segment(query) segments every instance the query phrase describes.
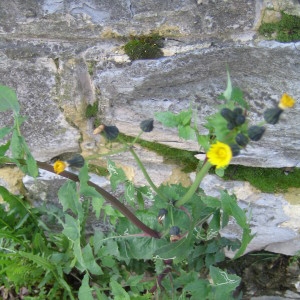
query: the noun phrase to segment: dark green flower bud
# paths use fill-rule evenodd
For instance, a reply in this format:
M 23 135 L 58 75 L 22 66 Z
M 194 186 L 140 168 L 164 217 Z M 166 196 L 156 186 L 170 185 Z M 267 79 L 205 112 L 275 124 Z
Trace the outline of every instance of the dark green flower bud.
M 235 122 L 235 114 L 231 110 L 227 108 L 223 108 L 221 111 L 221 114 L 223 117 L 224 118 L 229 122 L 230 122 L 234 124 Z
M 158 217 L 164 216 L 168 214 L 168 213 L 167 209 L 163 208 L 164 209 L 160 209 L 158 215 Z
M 265 128 L 261 126 L 251 126 L 248 130 L 248 135 L 251 140 L 256 141 L 260 140 L 265 131 Z
M 236 125 L 230 122 L 228 122 L 227 127 L 230 131 L 231 130 L 235 128 L 236 126 Z
M 240 153 L 240 147 L 236 144 L 231 144 L 229 145 L 230 147 L 232 152 L 232 156 L 234 157 L 239 155 Z
M 277 107 L 273 108 L 271 108 L 266 110 L 264 113 L 264 118 L 267 123 L 275 125 L 279 120 L 280 116 L 283 111 L 283 110 Z
M 140 123 L 140 127 L 142 131 L 146 132 L 150 132 L 152 131 L 154 127 L 153 124 L 154 120 L 152 118 L 150 119 L 144 120 Z
M 242 115 L 243 113 L 243 112 L 242 108 L 238 107 L 236 107 L 233 111 L 233 114 L 234 112 L 235 116 Z
M 67 161 L 67 162 L 70 167 L 75 167 L 80 168 L 84 166 L 84 159 L 81 154 L 76 154 L 75 156 L 68 160 Z
M 245 147 L 248 143 L 248 139 L 244 134 L 240 133 L 238 134 L 237 135 L 235 139 L 237 144 L 243 147 Z
M 235 121 L 236 125 L 239 125 L 237 126 L 244 124 L 244 123 L 246 119 L 244 115 L 238 115 L 237 117 L 236 115 Z
M 171 236 L 174 235 L 176 236 L 180 234 L 180 228 L 176 226 L 172 226 L 170 229 L 170 234 Z
M 119 133 L 119 131 L 117 127 L 115 126 L 108 126 L 104 125 L 104 127 L 103 131 L 105 135 L 106 139 L 110 141 L 116 139 Z

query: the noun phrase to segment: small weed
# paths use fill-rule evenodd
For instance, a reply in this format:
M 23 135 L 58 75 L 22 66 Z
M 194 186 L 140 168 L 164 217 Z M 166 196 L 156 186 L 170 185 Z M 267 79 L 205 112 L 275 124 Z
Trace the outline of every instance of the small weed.
M 274 33 L 275 37 L 275 41 L 276 40 L 280 42 L 295 42 L 300 40 L 300 17 L 283 13 L 282 12 L 282 17 L 280 21 L 276 23 L 263 23 L 258 30 L 258 32 L 262 35 L 266 36 L 268 38 L 272 38 Z

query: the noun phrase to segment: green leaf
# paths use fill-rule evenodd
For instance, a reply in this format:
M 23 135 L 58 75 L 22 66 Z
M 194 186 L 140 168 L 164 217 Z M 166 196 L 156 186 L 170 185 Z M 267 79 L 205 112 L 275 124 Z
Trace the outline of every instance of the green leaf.
M 108 161 L 108 166 L 107 168 L 110 174 L 110 177 L 111 187 L 113 191 L 117 189 L 118 184 L 123 182 L 127 181 L 127 178 L 123 169 L 119 168 L 117 168 L 115 163 L 113 161 L 109 160 Z
M 195 140 L 196 136 L 195 131 L 193 128 L 188 125 L 179 125 L 178 128 L 179 137 L 184 139 L 187 140 Z
M 21 136 L 19 136 L 18 130 L 14 128 L 13 131 L 12 135 L 10 148 L 11 148 L 12 153 L 12 157 L 18 159 L 20 159 L 24 157 L 23 141 Z
M 20 110 L 20 106 L 19 105 L 16 93 L 13 90 L 6 86 L 0 85 L 0 112 L 3 112 L 11 109 L 15 114 L 18 114 Z
M 232 299 L 232 292 L 239 286 L 241 279 L 241 278 L 236 275 L 233 275 L 229 274 L 222 270 L 216 267 L 210 266 L 210 275 L 213 281 L 213 289 L 214 299 L 221 299 L 228 300 Z
M 12 128 L 8 127 L 4 127 L 0 129 L 0 139 L 1 139 L 12 131 Z
M 230 76 L 229 70 L 227 70 L 227 86 L 225 91 L 224 91 L 223 95 L 228 102 L 231 98 L 232 92 L 232 86 Z
M 248 103 L 244 100 L 243 94 L 242 90 L 239 89 L 234 87 L 232 91 L 232 97 L 231 95 L 232 100 L 239 104 L 242 107 L 246 109 L 250 108 L 249 107 Z
M 80 224 L 79 220 L 74 219 L 73 217 L 67 214 L 65 216 L 65 221 L 64 228 L 62 233 L 66 236 L 72 241 L 76 241 L 80 239 Z
M 63 207 L 63 211 L 66 211 L 67 209 L 71 209 L 73 213 L 77 214 L 79 218 L 79 220 L 82 220 L 84 213 L 83 215 L 83 210 L 76 188 L 76 183 L 71 181 L 66 181 L 64 185 L 59 189 L 58 196 L 59 200 Z
M 102 275 L 103 273 L 103 272 L 100 266 L 97 264 L 92 251 L 90 244 L 88 244 L 83 248 L 82 252 L 83 260 L 86 267 L 89 271 L 90 272 L 95 275 Z
M 198 135 L 198 144 L 202 146 L 204 151 L 207 152 L 209 150 L 210 146 L 210 139 L 209 135 Z
M 8 149 L 9 149 L 10 145 L 10 141 L 7 142 L 7 143 L 0 146 L 0 156 L 4 156 Z
M 165 126 L 168 127 L 177 127 L 178 125 L 178 119 L 176 115 L 171 112 L 167 111 L 168 112 L 159 112 L 155 113 L 155 118 Z
M 103 198 L 97 198 L 93 197 L 92 200 L 92 206 L 95 213 L 97 219 L 99 219 L 101 210 L 105 201 L 106 200 L 102 197 Z
M 215 168 L 215 172 L 217 176 L 222 177 L 224 177 L 225 171 L 225 169 L 223 168 Z
M 92 294 L 92 291 L 89 285 L 89 276 L 87 272 L 84 276 L 83 280 L 78 292 L 78 296 L 79 300 L 94 300 L 94 298 Z
M 129 181 L 127 181 L 125 187 L 125 193 L 124 195 L 127 202 L 132 206 L 136 205 L 135 204 L 135 189 L 133 183 Z
M 169 259 L 173 258 L 175 263 L 181 262 L 182 260 L 186 259 L 193 250 L 192 243 L 192 235 L 190 232 L 187 236 L 183 238 L 178 241 L 171 243 L 171 242 L 155 251 L 154 255 L 158 255 L 160 258 Z
M 118 282 L 113 279 L 110 280 L 110 284 L 112 291 L 113 296 L 114 294 L 114 299 L 117 300 L 130 300 L 130 298 L 128 294 Z

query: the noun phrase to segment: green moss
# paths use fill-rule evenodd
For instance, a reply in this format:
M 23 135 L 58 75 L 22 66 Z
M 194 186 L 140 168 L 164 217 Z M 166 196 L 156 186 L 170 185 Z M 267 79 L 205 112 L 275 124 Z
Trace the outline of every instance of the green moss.
M 163 47 L 162 38 L 162 37 L 157 34 L 139 36 L 131 37 L 131 40 L 124 46 L 124 50 L 131 60 L 144 59 L 151 59 L 158 58 L 163 56 L 163 53 L 161 49 Z
M 193 156 L 199 152 L 194 152 L 170 147 L 162 144 L 147 141 L 143 140 L 139 140 L 137 143 L 143 147 L 160 155 L 163 156 L 165 163 L 175 163 L 182 167 L 182 170 L 187 173 L 196 170 L 199 160 Z M 119 135 L 119 139 L 128 143 L 132 142 L 134 138 L 120 133 Z
M 279 41 L 280 42 L 295 42 L 300 40 L 300 17 L 292 15 L 289 15 L 282 12 L 282 16 L 280 21 L 276 23 L 263 23 L 258 30 L 259 33 L 269 38 L 272 38 L 273 34 L 275 35 L 275 40 Z
M 97 62 L 95 61 L 87 61 L 87 66 L 89 75 L 92 76 L 93 76 L 95 68 Z
M 86 114 L 85 114 L 87 118 L 89 118 L 96 117 L 98 112 L 98 101 L 95 101 L 92 105 L 90 104 L 87 105 L 86 110 Z
M 109 174 L 108 170 L 107 169 L 107 168 L 92 164 L 89 164 L 88 169 L 89 167 L 89 172 L 93 173 L 99 176 L 108 176 Z
M 277 168 L 257 168 L 242 166 L 233 165 L 226 168 L 224 179 L 231 180 L 239 180 L 246 181 L 250 182 L 250 184 L 263 192 L 269 193 L 282 192 L 286 191 L 290 187 L 300 187 L 300 169 L 295 169 L 287 175 L 285 173 L 283 169 Z

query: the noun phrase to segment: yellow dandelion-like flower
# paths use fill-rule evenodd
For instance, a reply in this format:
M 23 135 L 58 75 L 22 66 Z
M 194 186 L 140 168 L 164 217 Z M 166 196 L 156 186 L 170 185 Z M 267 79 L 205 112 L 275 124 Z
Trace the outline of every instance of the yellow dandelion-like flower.
M 58 160 L 54 163 L 53 168 L 56 174 L 58 174 L 64 171 L 67 166 L 67 164 L 63 161 Z
M 224 143 L 217 141 L 216 143 L 212 145 L 207 153 L 207 156 L 208 160 L 211 164 L 216 166 L 216 168 L 222 168 L 228 166 L 232 158 L 232 152 L 230 146 Z
M 284 110 L 285 109 L 293 107 L 296 101 L 290 96 L 287 94 L 285 93 L 283 94 L 278 106 L 279 108 Z

